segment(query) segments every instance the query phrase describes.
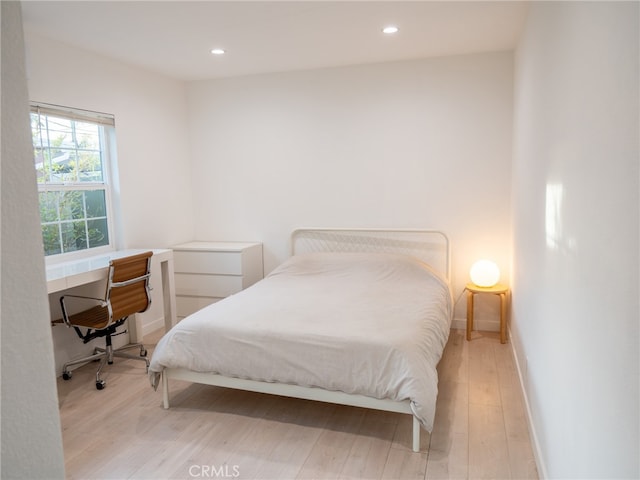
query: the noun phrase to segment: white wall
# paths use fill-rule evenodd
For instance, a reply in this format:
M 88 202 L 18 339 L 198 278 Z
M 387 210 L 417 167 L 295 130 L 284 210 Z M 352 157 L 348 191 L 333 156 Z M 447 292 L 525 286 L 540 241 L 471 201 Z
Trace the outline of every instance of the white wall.
M 638 3 L 533 2 L 516 61 L 516 98 L 515 159 L 513 173 L 514 250 L 512 331 L 516 344 L 543 474 L 552 478 L 639 478 L 639 304 L 639 135 L 639 69 Z
M 486 256 L 496 259 L 514 290 L 512 327 L 543 474 L 553 477 L 638 477 L 638 440 L 638 4 L 574 3 L 533 3 L 516 61 L 515 160 L 512 165 L 513 61 L 508 52 L 198 82 L 188 85 L 188 111 L 183 84 L 33 35 L 27 34 L 30 99 L 116 114 L 124 234 L 121 247 L 167 246 L 190 238 L 264 241 L 267 272 L 288 255 L 287 236 L 296 225 L 438 227 L 451 235 L 454 251 L 454 288 L 459 296 L 472 260 Z M 548 185 L 561 185 L 561 202 L 548 209 Z M 510 273 L 512 225 L 514 262 Z M 143 184 L 136 180 L 140 173 L 149 177 Z M 464 305 L 458 305 L 457 317 L 463 317 Z
M 0 2 L 2 52 L 1 57 L 1 194 L 1 333 L 1 432 L 0 477 L 13 479 L 64 478 L 64 466 L 58 401 L 53 370 L 53 350 L 46 298 L 46 290 L 35 173 L 33 167 L 28 112 L 28 99 L 24 63 L 24 46 L 19 2 Z
M 27 74 L 30 100 L 114 114 L 116 123 L 117 151 L 117 171 L 115 175 L 115 201 L 120 220 L 118 226 L 118 248 L 163 248 L 192 239 L 194 235 L 189 155 L 186 94 L 184 82 L 171 79 L 42 37 L 27 30 L 25 34 L 27 57 Z M 57 373 L 61 374 L 61 366 L 64 361 L 89 353 L 94 345 L 82 345 L 72 330 L 56 326 L 54 333 Z M 141 315 L 143 334 L 163 324 L 162 286 L 157 266 L 155 262 L 152 267 L 155 271 L 152 278 L 153 302 L 150 310 Z M 53 316 L 59 318 L 58 295 L 51 299 Z M 118 337 L 118 344 L 123 342 L 123 337 Z
M 118 174 L 118 199 L 121 206 L 121 248 L 163 248 L 192 238 L 193 232 L 186 97 L 184 83 L 45 38 L 27 30 L 25 34 L 29 95 L 31 100 L 115 114 L 116 125 Z
M 454 251 L 453 270 L 456 297 L 461 293 L 472 261 L 484 256 L 496 259 L 508 279 L 510 267 L 510 196 L 513 71 L 512 53 L 498 53 L 255 76 L 189 83 L 188 91 L 196 231 L 196 239 L 255 240 L 264 241 L 266 273 L 289 255 L 289 233 L 298 226 L 404 227 L 443 229 L 451 238 Z M 491 313 L 496 319 L 497 303 Z

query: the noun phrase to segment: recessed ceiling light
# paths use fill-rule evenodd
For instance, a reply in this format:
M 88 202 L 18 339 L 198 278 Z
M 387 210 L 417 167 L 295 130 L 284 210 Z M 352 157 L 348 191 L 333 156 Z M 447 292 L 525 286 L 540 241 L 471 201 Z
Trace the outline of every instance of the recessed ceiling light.
M 221 55 L 225 54 L 225 50 L 220 48 L 215 48 L 211 50 L 211 54 L 216 55 Z
M 390 25 L 391 26 L 384 27 L 382 31 L 386 34 L 393 34 L 398 32 L 399 30 L 400 29 L 396 26 Z

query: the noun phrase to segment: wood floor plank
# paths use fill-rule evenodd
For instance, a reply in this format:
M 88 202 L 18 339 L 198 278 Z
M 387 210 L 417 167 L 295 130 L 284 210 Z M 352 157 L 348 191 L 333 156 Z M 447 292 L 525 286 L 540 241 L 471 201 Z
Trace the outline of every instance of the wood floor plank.
M 530 480 L 535 480 L 539 478 L 537 469 L 530 442 L 526 440 L 522 441 L 518 440 L 510 440 L 508 444 L 509 452 L 509 461 L 512 477 L 513 479 Z
M 468 359 L 469 353 L 469 344 L 466 340 L 465 332 L 461 330 L 454 330 L 450 332 L 445 351 L 437 367 L 439 378 L 462 383 L 468 382 L 469 370 L 469 363 Z
M 387 480 L 416 480 L 425 478 L 428 456 L 426 452 L 413 452 L 407 449 L 401 448 L 390 448 L 384 469 L 380 478 Z
M 495 345 L 496 360 L 499 366 L 499 379 L 502 404 L 502 408 L 509 453 L 509 463 L 513 478 L 530 479 L 538 477 L 533 451 L 531 447 L 523 396 L 519 385 L 519 381 L 512 350 Z
M 448 479 L 468 478 L 469 445 L 469 393 L 468 384 L 445 380 L 440 382 L 440 386 L 436 412 L 436 418 L 429 448 L 426 478 Z
M 171 385 L 171 409 L 162 408 L 162 393 L 151 388 L 142 362 L 118 359 L 108 368 L 107 388 L 101 392 L 95 389 L 95 364 L 89 364 L 74 371 L 73 379 L 66 382 L 60 379 L 58 385 L 66 474 L 69 479 L 129 479 L 188 478 L 218 474 L 236 474 L 239 479 L 352 478 L 385 479 L 478 478 L 537 478 L 518 379 L 509 345 L 500 345 L 497 335 L 474 332 L 473 341 L 467 343 L 463 331 L 452 331 L 439 366 L 439 392 L 433 433 L 422 431 L 420 454 L 411 451 L 411 416 L 405 415 L 173 381 Z M 150 354 L 159 335 L 146 337 Z
M 365 418 L 354 441 L 341 472 L 338 478 L 348 479 L 357 478 L 376 479 L 380 478 L 386 464 L 389 450 L 396 430 L 396 424 L 389 422 L 380 422 L 372 421 L 365 413 Z
M 152 479 L 158 478 L 158 472 L 174 472 L 184 463 L 184 459 L 191 455 L 194 448 L 194 438 L 199 442 L 208 442 L 209 437 L 219 435 L 219 430 L 224 428 L 222 423 L 206 423 L 200 418 L 196 421 L 190 422 L 185 428 L 179 437 L 173 440 L 155 441 L 149 438 L 137 439 L 139 446 L 136 450 L 152 450 L 153 454 L 148 457 L 142 456 L 136 459 L 133 463 L 134 468 L 128 476 L 120 478 Z M 185 478 L 184 471 L 182 475 L 177 475 L 178 478 Z
M 336 407 L 334 405 L 305 400 L 286 398 L 282 398 L 265 414 L 265 420 L 272 420 L 274 429 L 269 430 L 275 434 L 272 450 L 259 461 L 254 478 L 273 479 L 286 479 L 295 478 L 316 444 L 324 428 Z
M 252 461 L 253 466 L 249 465 L 250 471 L 246 469 L 247 463 L 242 459 L 237 463 L 243 466 L 241 471 L 243 478 L 288 479 L 295 478 L 300 471 L 322 432 L 321 428 L 309 426 L 301 426 L 301 428 L 293 428 L 284 423 L 276 423 L 278 428 L 271 430 L 275 435 L 267 452 Z
M 405 414 L 397 414 L 397 426 L 391 448 L 401 449 L 409 451 L 413 451 L 412 437 L 413 427 L 413 420 L 412 416 Z M 423 428 L 420 429 L 420 451 L 423 452 L 428 450 L 430 441 L 430 433 Z
M 337 405 L 331 416 L 296 478 L 301 479 L 313 479 L 322 478 L 327 479 L 339 477 L 356 437 L 356 433 L 364 420 L 365 409 Z
M 509 459 L 509 454 L 501 408 L 496 406 L 470 403 L 469 408 L 469 478 L 478 479 L 506 479 L 511 478 L 511 473 Z
M 469 365 L 469 394 L 470 402 L 483 405 L 488 405 L 501 406 L 501 401 L 498 372 L 494 347 L 495 341 L 488 337 L 483 337 L 475 339 L 469 343 L 469 356 L 474 359 Z
M 260 478 L 265 475 L 264 470 L 268 467 L 272 469 L 280 460 L 296 466 L 288 471 L 289 475 L 294 475 L 301 468 L 304 461 L 315 444 L 322 429 L 317 429 L 314 436 L 312 428 L 306 429 L 307 436 L 300 435 L 300 430 L 296 429 L 296 435 L 287 435 L 292 430 L 290 425 L 273 417 L 268 418 L 264 417 L 255 422 L 252 428 L 237 446 L 234 452 L 227 461 L 228 465 L 234 466 L 243 478 Z M 276 405 L 282 402 L 282 397 L 267 396 Z M 271 407 L 264 413 L 271 412 Z M 281 447 L 284 442 L 286 450 Z M 288 454 L 283 458 L 282 453 Z M 301 414 L 299 409 L 296 414 Z
M 258 395 L 243 395 L 248 392 L 226 390 L 225 395 L 220 398 L 218 405 L 221 411 L 210 411 L 206 418 L 200 418 L 208 424 L 214 426 L 203 441 L 192 447 L 194 447 L 182 461 L 177 463 L 177 467 L 173 471 L 173 475 L 186 477 L 189 470 L 193 467 L 214 466 L 219 469 L 221 465 L 234 465 L 231 461 L 232 457 L 245 450 L 243 446 L 251 436 L 256 426 L 257 420 L 261 418 L 268 407 L 265 403 L 275 401 L 274 397 Z M 249 468 L 248 464 L 240 467 Z
M 452 432 L 451 433 L 438 439 L 437 443 L 432 440 L 432 443 L 428 455 L 426 479 L 464 479 L 469 478 L 469 449 L 468 434 Z

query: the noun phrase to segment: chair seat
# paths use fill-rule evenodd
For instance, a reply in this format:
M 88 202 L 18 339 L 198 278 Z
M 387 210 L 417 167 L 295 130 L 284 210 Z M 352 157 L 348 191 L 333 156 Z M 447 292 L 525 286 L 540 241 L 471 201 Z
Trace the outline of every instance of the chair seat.
M 71 379 L 71 372 L 67 367 L 100 359 L 100 364 L 96 373 L 96 388 L 101 391 L 105 386 L 105 381 L 100 377 L 103 366 L 113 363 L 113 356 L 144 360 L 148 369 L 149 361 L 146 357 L 146 350 L 142 344 L 130 344 L 114 350 L 111 337 L 127 331 L 117 332 L 117 328 L 123 325 L 130 316 L 147 310 L 151 302 L 149 282 L 152 251 L 110 260 L 107 278 L 107 286 L 104 299 L 85 297 L 71 294 L 60 297 L 60 301 L 64 324 L 73 328 L 85 345 L 98 338 L 105 337 L 104 349 L 96 346 L 92 355 L 66 362 L 63 366 L 63 379 L 67 380 Z M 93 307 L 68 316 L 67 302 L 74 299 L 101 302 Z M 134 347 L 140 348 L 140 356 L 137 357 L 122 351 Z
M 109 313 L 107 307 L 97 306 L 76 314 L 70 315 L 69 320 L 71 325 L 95 329 L 101 329 L 107 327 L 109 320 Z

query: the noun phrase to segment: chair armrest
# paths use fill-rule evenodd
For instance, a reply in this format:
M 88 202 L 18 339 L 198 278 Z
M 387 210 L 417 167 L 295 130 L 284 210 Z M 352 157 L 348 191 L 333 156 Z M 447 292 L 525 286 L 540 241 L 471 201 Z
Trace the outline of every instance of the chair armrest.
M 69 299 L 80 300 L 86 302 L 91 302 L 99 305 L 103 307 L 107 306 L 107 303 L 104 299 L 92 297 L 75 295 L 65 295 L 60 297 L 60 303 L 62 312 L 63 320 L 67 327 L 71 327 L 71 324 L 69 320 L 69 315 L 67 312 L 67 306 L 64 299 Z

